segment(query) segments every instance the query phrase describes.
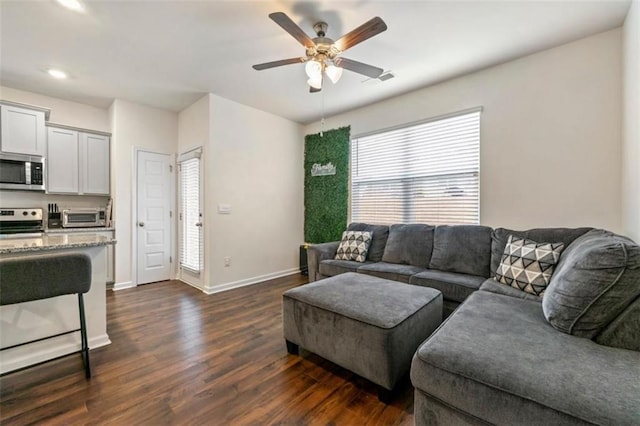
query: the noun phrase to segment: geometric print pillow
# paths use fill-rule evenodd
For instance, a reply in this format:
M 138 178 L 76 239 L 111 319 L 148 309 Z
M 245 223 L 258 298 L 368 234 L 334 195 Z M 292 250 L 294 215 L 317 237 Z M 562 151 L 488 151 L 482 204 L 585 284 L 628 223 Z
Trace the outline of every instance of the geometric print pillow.
M 372 234 L 370 231 L 344 231 L 342 235 L 342 239 L 336 253 L 335 260 L 351 260 L 359 262 L 364 262 L 371 242 Z
M 496 281 L 535 295 L 542 297 L 547 286 L 548 286 L 555 267 L 564 248 L 564 243 L 538 243 L 534 241 L 509 235 L 501 261 L 496 273 Z

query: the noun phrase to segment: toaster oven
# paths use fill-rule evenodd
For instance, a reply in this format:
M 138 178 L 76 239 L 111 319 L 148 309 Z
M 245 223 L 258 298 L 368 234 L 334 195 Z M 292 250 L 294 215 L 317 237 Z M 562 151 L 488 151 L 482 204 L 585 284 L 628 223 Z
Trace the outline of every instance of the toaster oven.
M 62 214 L 62 228 L 87 227 L 106 227 L 106 208 L 70 208 L 68 209 L 63 209 Z

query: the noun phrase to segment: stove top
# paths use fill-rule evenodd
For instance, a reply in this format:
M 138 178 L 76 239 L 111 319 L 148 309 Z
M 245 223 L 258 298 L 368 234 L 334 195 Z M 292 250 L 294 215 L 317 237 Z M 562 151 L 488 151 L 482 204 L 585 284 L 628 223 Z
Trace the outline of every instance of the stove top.
M 43 209 L 39 208 L 0 208 L 0 236 L 13 235 L 28 236 L 23 234 L 39 234 L 40 237 L 44 229 Z

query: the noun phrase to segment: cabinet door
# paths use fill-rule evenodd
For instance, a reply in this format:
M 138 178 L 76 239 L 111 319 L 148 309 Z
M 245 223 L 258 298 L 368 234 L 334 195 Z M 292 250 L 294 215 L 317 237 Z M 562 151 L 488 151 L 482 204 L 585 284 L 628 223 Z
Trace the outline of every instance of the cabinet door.
M 46 188 L 48 193 L 72 193 L 77 194 L 79 191 L 79 166 L 78 135 L 77 131 L 48 127 L 48 139 L 47 160 L 46 164 L 47 174 Z
M 44 156 L 46 151 L 45 113 L 41 111 L 36 111 L 18 107 L 3 105 L 0 107 L 1 133 L 1 143 L 0 148 L 2 152 Z
M 80 177 L 81 183 L 80 188 L 80 192 L 86 194 L 109 195 L 110 181 L 109 168 L 110 162 L 109 137 L 87 133 L 79 133 L 80 143 L 81 170 Z

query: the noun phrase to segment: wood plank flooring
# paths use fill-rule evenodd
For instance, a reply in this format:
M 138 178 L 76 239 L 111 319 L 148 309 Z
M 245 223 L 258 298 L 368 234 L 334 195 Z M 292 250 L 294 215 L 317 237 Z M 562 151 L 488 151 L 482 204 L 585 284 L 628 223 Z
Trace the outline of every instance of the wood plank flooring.
M 181 282 L 168 281 L 115 292 L 109 291 L 107 296 L 108 332 L 113 344 L 91 351 L 92 379 L 85 381 L 80 354 L 72 355 L 0 378 L 0 423 L 4 425 L 42 423 L 48 424 L 181 425 L 260 425 L 279 424 L 304 425 L 413 425 L 413 388 L 407 383 L 391 405 L 378 402 L 376 385 L 313 354 L 302 352 L 301 356 L 288 355 L 282 335 L 281 314 L 282 292 L 306 282 L 306 277 L 295 275 L 209 296 Z

